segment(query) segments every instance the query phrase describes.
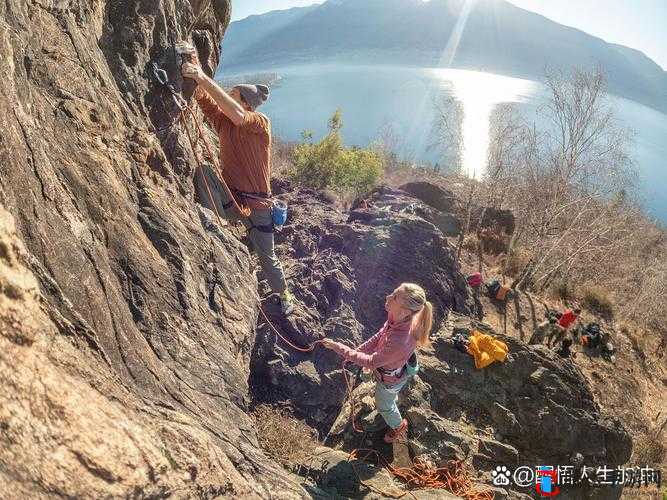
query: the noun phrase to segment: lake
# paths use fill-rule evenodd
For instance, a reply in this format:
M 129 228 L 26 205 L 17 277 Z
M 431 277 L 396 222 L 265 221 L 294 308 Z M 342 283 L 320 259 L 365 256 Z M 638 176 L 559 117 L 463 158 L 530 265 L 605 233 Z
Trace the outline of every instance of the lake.
M 364 146 L 376 141 L 389 126 L 398 140 L 393 145 L 401 158 L 430 163 L 442 162 L 441 155 L 433 145 L 432 127 L 436 114 L 435 101 L 444 94 L 451 95 L 462 104 L 464 116 L 462 126 L 463 143 L 462 166 L 470 175 L 479 176 L 485 168 L 489 134 L 489 120 L 494 107 L 501 103 L 515 103 L 523 114 L 532 118 L 546 95 L 543 85 L 533 81 L 468 70 L 360 65 L 327 65 L 310 64 L 271 69 L 281 76 L 279 83 L 273 87 L 271 98 L 260 110 L 271 118 L 275 135 L 287 141 L 300 141 L 302 130 L 312 130 L 316 140 L 327 133 L 327 119 L 340 107 L 343 114 L 342 134 L 346 144 Z M 641 195 L 648 212 L 667 223 L 667 115 L 626 99 L 611 96 L 611 103 L 620 122 L 635 132 L 631 153 L 640 173 Z

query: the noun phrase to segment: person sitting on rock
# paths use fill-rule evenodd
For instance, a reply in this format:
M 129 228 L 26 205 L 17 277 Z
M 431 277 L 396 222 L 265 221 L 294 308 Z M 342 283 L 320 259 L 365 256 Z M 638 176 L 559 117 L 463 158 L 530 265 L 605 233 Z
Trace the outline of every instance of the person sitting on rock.
M 239 206 L 252 209 L 249 218 L 243 217 L 233 207 L 233 202 L 222 187 L 216 174 L 211 168 L 197 169 L 196 182 L 200 200 L 209 200 L 212 195 L 218 213 L 235 220 L 241 219 L 248 230 L 248 236 L 259 259 L 261 267 L 273 292 L 279 294 L 282 312 L 287 315 L 293 311 L 293 298 L 288 289 L 282 266 L 275 253 L 274 244 L 271 185 L 271 152 L 272 142 L 270 121 L 265 115 L 254 111 L 269 97 L 269 88 L 264 85 L 237 85 L 228 93 L 204 73 L 195 56 L 192 61 L 182 64 L 182 75 L 193 80 L 198 84 L 195 95 L 200 108 L 219 136 L 221 163 L 224 167 L 222 175 Z M 204 179 L 213 192 L 210 196 Z
M 551 325 L 555 324 L 557 320 L 550 317 L 538 325 L 535 329 L 529 340 L 529 345 L 542 344 L 551 330 Z
M 373 370 L 376 382 L 375 395 L 376 408 L 390 428 L 384 437 L 384 442 L 391 443 L 405 435 L 408 425 L 407 420 L 403 419 L 397 405 L 398 394 L 409 379 L 406 366 L 417 345 L 427 345 L 433 320 L 432 305 L 426 298 L 425 291 L 417 284 L 403 283 L 386 297 L 385 308 L 388 314 L 387 320 L 379 332 L 355 349 L 329 339 L 324 339 L 321 345 L 338 353 L 347 360 L 364 368 Z

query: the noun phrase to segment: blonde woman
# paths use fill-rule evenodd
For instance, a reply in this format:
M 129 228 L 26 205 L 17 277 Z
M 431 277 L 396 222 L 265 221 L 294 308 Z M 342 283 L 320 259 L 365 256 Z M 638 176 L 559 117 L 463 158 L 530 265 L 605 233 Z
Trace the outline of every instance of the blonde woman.
M 329 339 L 323 340 L 323 346 L 336 352 L 349 361 L 373 372 L 376 382 L 375 394 L 376 408 L 390 428 L 384 437 L 385 442 L 392 443 L 407 432 L 408 423 L 401 415 L 396 402 L 398 394 L 408 380 L 407 362 L 414 352 L 417 345 L 427 345 L 432 324 L 432 305 L 426 298 L 425 291 L 418 285 L 410 283 L 403 283 L 386 297 L 385 308 L 388 314 L 387 320 L 379 332 L 356 349 L 352 349 L 342 344 Z

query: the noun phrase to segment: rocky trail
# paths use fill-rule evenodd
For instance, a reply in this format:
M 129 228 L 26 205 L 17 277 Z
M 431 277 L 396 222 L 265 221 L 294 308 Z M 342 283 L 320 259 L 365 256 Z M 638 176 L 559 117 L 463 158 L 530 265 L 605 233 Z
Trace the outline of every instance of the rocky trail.
M 625 417 L 630 411 L 619 393 L 612 398 L 619 407 L 601 404 L 590 381 L 594 369 L 561 359 L 547 349 L 528 347 L 514 330 L 500 333 L 492 307 L 474 297 L 455 259 L 453 241 L 462 224 L 452 207 L 457 201 L 434 186 L 380 187 L 345 211 L 330 196 L 275 180 L 274 191 L 290 204 L 290 219 L 277 238 L 278 251 L 299 304 L 294 314 L 284 319 L 256 274 L 255 260 L 235 226 L 218 226 L 214 215 L 196 203 L 192 179 L 196 162 L 173 100 L 151 79 L 151 63 L 158 63 L 188 100 L 193 90 L 178 77 L 172 44 L 191 37 L 209 74 L 218 65 L 218 44 L 231 17 L 228 0 L 96 0 L 92 1 L 6 0 L 0 8 L 0 257 L 0 498 L 282 498 L 382 497 L 384 491 L 404 495 L 404 487 L 382 467 L 348 460 L 351 449 L 370 446 L 390 460 L 394 451 L 382 443 L 367 382 L 354 390 L 356 417 L 366 432 L 353 432 L 340 359 L 328 350 L 298 353 L 279 340 L 260 313 L 260 307 L 287 338 L 301 346 L 326 336 L 354 346 L 374 333 L 384 320 L 383 296 L 405 280 L 419 283 L 427 290 L 436 314 L 432 346 L 420 353 L 421 370 L 399 401 L 411 425 L 408 443 L 399 451 L 404 464 L 419 456 L 439 465 L 455 459 L 467 465 L 474 488 L 491 490 L 496 498 L 524 498 L 529 489 L 491 487 L 492 472 L 498 464 L 569 463 L 572 453 L 582 453 L 587 465 L 627 463 L 633 448 Z M 286 407 L 326 442 L 305 462 L 286 470 L 261 448 L 251 410 L 260 402 Z M 511 348 L 509 360 L 477 371 L 470 356 L 453 348 L 451 334 L 475 328 L 494 333 Z M 618 498 L 621 491 L 577 488 L 563 493 L 560 498 Z M 416 498 L 456 498 L 443 491 L 426 488 L 409 493 Z M 637 375 L 637 383 L 660 384 L 659 378 Z

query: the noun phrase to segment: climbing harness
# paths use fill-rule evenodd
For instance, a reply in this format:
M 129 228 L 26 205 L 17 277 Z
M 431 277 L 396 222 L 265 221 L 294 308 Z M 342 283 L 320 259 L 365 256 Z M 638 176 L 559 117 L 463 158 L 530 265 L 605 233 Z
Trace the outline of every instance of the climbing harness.
M 405 365 L 398 368 L 390 370 L 382 367 L 378 367 L 377 370 L 380 374 L 381 379 L 384 383 L 384 378 L 385 376 L 389 377 L 400 378 L 403 374 L 406 367 Z
M 236 196 L 243 199 L 251 199 L 265 201 L 271 201 L 272 205 L 270 210 L 271 216 L 271 224 L 263 225 L 252 225 L 250 229 L 254 228 L 262 232 L 271 233 L 281 230 L 287 219 L 287 205 L 284 201 L 276 199 L 269 193 L 255 192 L 250 192 L 242 191 L 232 188 L 233 191 Z

